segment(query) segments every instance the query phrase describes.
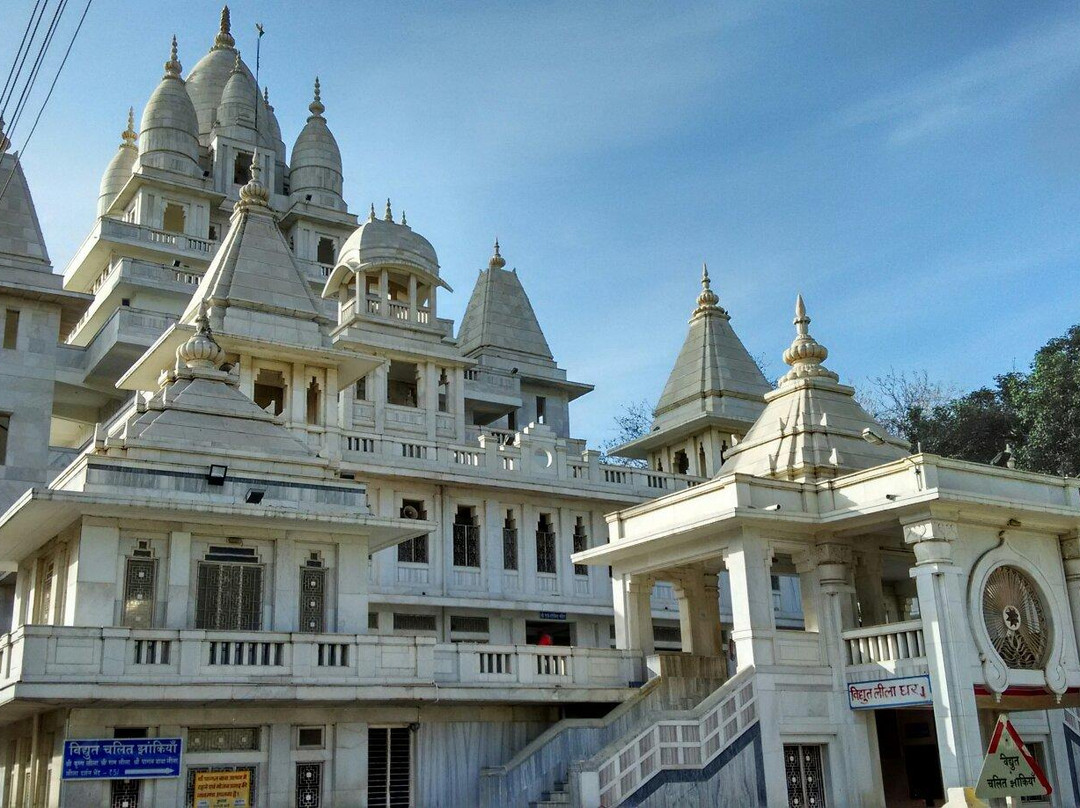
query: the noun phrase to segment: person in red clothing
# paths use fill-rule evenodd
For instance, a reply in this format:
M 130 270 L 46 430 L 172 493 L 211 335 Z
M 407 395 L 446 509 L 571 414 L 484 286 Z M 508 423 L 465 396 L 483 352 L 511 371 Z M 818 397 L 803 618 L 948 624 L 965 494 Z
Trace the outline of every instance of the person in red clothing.
M 537 640 L 537 646 L 553 646 L 553 640 L 550 634 L 546 632 L 541 632 Z

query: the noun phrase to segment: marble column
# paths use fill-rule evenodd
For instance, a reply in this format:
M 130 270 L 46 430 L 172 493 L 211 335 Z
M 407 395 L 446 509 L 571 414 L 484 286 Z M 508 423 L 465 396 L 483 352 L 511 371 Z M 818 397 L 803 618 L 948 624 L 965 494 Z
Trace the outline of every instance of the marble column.
M 969 658 L 966 652 L 967 614 L 965 594 L 966 572 L 953 563 L 953 545 L 958 539 L 959 528 L 955 522 L 936 518 L 922 518 L 903 524 L 904 540 L 915 551 L 916 563 L 910 574 L 916 580 L 931 685 L 942 780 L 947 796 L 947 806 L 966 806 L 963 789 L 975 784 L 981 768 L 983 751 Z
M 717 576 L 699 569 L 690 569 L 672 581 L 678 603 L 683 651 L 696 655 L 719 656 L 721 652 L 720 646 L 721 626 L 719 608 Z
M 1060 538 L 1060 545 L 1065 575 L 1069 607 L 1072 620 L 1072 633 L 1079 649 L 1080 647 L 1080 533 L 1075 533 Z
M 655 651 L 650 600 L 654 581 L 652 576 L 631 574 L 615 572 L 612 577 L 612 584 L 615 626 L 616 630 L 616 646 L 621 649 L 639 650 L 647 656 Z
M 774 664 L 773 636 L 775 632 L 770 572 L 771 554 L 764 537 L 745 532 L 742 536 L 729 544 L 724 553 L 724 561 L 729 573 L 732 602 L 732 639 L 735 643 L 738 669 L 741 670 L 751 665 L 758 666 Z

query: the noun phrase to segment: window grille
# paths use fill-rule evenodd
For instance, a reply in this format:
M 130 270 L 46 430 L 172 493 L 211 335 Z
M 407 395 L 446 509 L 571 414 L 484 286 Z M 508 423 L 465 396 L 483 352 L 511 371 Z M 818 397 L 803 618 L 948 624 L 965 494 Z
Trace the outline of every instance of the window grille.
M 666 643 L 677 644 L 681 644 L 681 630 L 679 626 L 672 626 L 654 625 L 653 630 L 654 641 Z M 614 632 L 614 624 L 611 631 Z
M 518 570 L 518 533 L 515 519 L 512 511 L 508 510 L 504 521 L 503 534 L 503 566 L 505 570 Z
M 549 514 L 540 514 L 536 535 L 536 565 L 538 573 L 557 573 L 556 547 L 556 536 L 552 528 L 551 518 Z
M 450 628 L 451 632 L 469 633 L 489 633 L 489 618 L 476 616 L 450 616 Z
M 111 785 L 110 808 L 139 808 L 139 780 L 112 780 Z
M 262 565 L 229 563 L 209 563 L 204 561 L 198 564 L 196 619 L 196 628 L 215 630 L 260 630 L 262 611 Z
M 403 631 L 436 632 L 436 615 L 426 614 L 394 613 L 393 618 L 393 626 L 395 631 Z
M 411 804 L 411 739 L 408 727 L 370 727 L 368 731 L 368 808 L 409 808 Z
M 428 538 L 425 534 L 403 542 L 398 545 L 398 562 L 428 564 Z
M 324 727 L 301 727 L 297 729 L 297 747 L 307 749 L 324 748 Z
M 325 631 L 325 607 L 326 569 L 306 566 L 300 569 L 300 630 L 315 633 L 319 633 Z
M 480 568 L 479 527 L 472 524 L 466 524 L 454 523 L 453 528 L 453 566 Z
M 259 727 L 203 727 L 201 728 L 189 728 L 184 751 L 192 752 L 259 751 Z
M 320 761 L 315 763 L 296 763 L 296 808 L 318 808 L 321 804 L 322 782 L 322 773 L 323 765 Z
M 1043 665 L 1049 650 L 1050 628 L 1043 600 L 1034 583 L 1026 573 L 1014 566 L 1000 566 L 988 576 L 984 590 L 982 602 L 984 623 L 993 646 L 1007 666 L 1014 669 L 1037 669 Z
M 368 630 L 378 630 L 379 626 L 379 617 L 377 612 L 368 612 Z
M 257 790 L 258 778 L 258 766 L 254 765 L 238 766 L 191 766 L 187 767 L 186 794 L 185 808 L 194 808 L 194 784 L 196 772 L 220 772 L 249 771 L 250 799 L 248 805 L 253 806 L 259 806 Z
M 40 606 L 38 610 L 38 621 L 44 624 L 52 624 L 52 605 L 53 585 L 56 567 L 55 560 L 50 560 L 44 564 L 40 578 Z
M 128 557 L 125 562 L 124 595 L 122 625 L 134 628 L 150 628 L 153 623 L 153 614 L 156 580 L 156 559 L 141 557 Z
M 576 553 L 588 549 L 588 537 L 584 522 L 583 517 L 577 517 L 575 524 L 573 536 L 573 551 Z M 582 576 L 588 576 L 588 566 L 581 564 L 574 564 L 574 574 Z
M 789 808 L 826 808 L 823 779 L 821 747 L 816 745 L 784 745 L 784 756 Z

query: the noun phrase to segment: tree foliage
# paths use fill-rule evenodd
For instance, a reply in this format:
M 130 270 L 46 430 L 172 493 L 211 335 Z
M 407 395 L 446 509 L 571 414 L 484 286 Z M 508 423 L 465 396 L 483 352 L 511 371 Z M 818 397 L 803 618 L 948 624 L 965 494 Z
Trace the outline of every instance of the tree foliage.
M 630 441 L 648 434 L 652 423 L 653 406 L 646 398 L 623 405 L 615 417 L 615 435 L 600 446 L 604 462 L 612 464 L 638 468 L 647 468 L 647 461 L 610 455 L 611 450 Z

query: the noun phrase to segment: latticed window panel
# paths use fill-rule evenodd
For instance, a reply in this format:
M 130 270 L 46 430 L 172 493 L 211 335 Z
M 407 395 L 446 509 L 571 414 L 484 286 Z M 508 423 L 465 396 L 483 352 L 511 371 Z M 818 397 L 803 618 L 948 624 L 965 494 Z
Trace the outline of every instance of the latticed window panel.
M 153 621 L 153 612 L 155 593 L 157 560 L 152 558 L 140 558 L 128 557 L 125 564 L 123 616 L 122 625 L 134 628 L 151 628 Z
M 479 527 L 473 525 L 459 524 L 455 523 L 453 527 L 453 566 L 480 568 L 480 546 Z
M 190 753 L 201 752 L 259 751 L 259 727 L 205 727 L 188 729 L 185 751 Z
M 784 745 L 784 762 L 789 808 L 826 808 L 824 789 L 821 747 L 816 745 Z
M 214 630 L 260 630 L 262 614 L 262 591 L 263 569 L 261 565 L 200 562 L 198 567 L 197 586 L 196 628 Z
M 136 780 L 112 780 L 110 788 L 110 808 L 139 808 L 139 801 L 140 781 Z
M 573 552 L 577 553 L 588 549 L 588 535 L 582 517 L 577 517 L 573 535 Z M 574 564 L 574 574 L 584 576 L 588 576 L 588 565 Z
M 503 569 L 515 571 L 518 569 L 518 532 L 516 528 L 503 528 Z
M 428 564 L 428 537 L 424 535 L 403 542 L 398 545 L 398 562 Z
M 368 808 L 408 808 L 411 804 L 411 739 L 408 727 L 370 727 L 368 731 Z
M 323 769 L 323 763 L 300 763 L 296 765 L 296 808 L 320 808 L 321 804 Z
M 300 602 L 299 606 L 301 630 L 314 633 L 319 633 L 325 631 L 326 575 L 326 568 L 303 567 L 300 571 Z
M 536 558 L 537 572 L 544 573 L 557 573 L 556 544 L 556 536 L 555 532 L 538 530 L 536 534 Z
M 1036 586 L 1029 576 L 1018 568 L 1006 565 L 996 568 L 988 577 L 983 593 L 982 603 L 984 623 L 993 646 L 1008 667 L 1016 669 L 1038 669 L 1044 664 L 1049 650 L 1050 627 L 1043 601 Z
M 195 775 L 199 772 L 238 772 L 245 771 L 249 772 L 250 792 L 249 805 L 255 808 L 259 806 L 257 789 L 258 777 L 258 767 L 254 765 L 238 766 L 188 766 L 186 776 L 186 799 L 185 804 L 186 808 L 194 808 Z

